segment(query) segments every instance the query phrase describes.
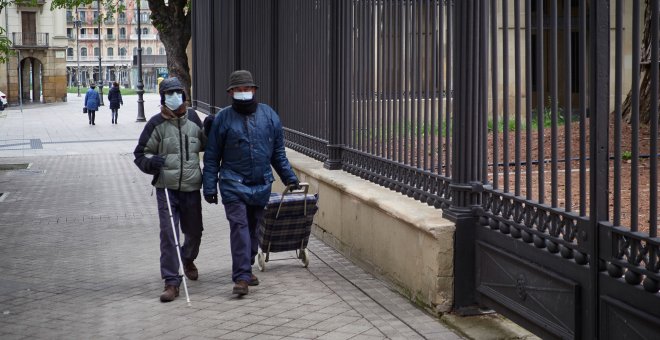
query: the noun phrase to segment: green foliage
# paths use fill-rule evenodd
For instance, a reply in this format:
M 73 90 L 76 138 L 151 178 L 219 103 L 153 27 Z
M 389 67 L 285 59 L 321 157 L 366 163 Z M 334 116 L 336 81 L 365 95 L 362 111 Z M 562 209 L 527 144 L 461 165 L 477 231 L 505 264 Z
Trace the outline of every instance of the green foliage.
M 631 151 L 625 150 L 627 151 L 623 151 L 621 156 L 622 158 L 622 160 L 627 161 L 632 159 L 632 155 Z
M 516 129 L 515 117 L 510 117 L 508 124 L 507 130 L 510 131 L 515 131 Z M 497 131 L 499 132 L 503 132 L 504 130 L 504 121 L 500 116 L 500 119 L 498 119 L 498 124 Z M 490 117 L 487 123 L 487 125 L 488 131 L 492 131 L 494 130 L 493 121 Z M 523 117 L 521 121 L 521 127 L 520 125 L 521 130 L 526 130 L 526 125 Z
M 17 54 L 15 51 L 11 49 L 12 45 L 12 42 L 7 36 L 4 28 L 0 27 L 0 63 L 3 64 L 7 62 L 9 58 Z
M 101 0 L 100 3 L 101 7 L 105 9 L 105 13 L 102 11 L 100 11 L 98 18 L 93 22 L 97 24 L 102 20 L 113 18 L 116 13 L 120 13 L 124 12 L 126 8 L 124 4 L 117 0 Z M 53 0 L 50 7 L 51 11 L 57 9 L 63 8 L 70 9 L 74 9 L 80 7 L 96 6 L 99 0 Z

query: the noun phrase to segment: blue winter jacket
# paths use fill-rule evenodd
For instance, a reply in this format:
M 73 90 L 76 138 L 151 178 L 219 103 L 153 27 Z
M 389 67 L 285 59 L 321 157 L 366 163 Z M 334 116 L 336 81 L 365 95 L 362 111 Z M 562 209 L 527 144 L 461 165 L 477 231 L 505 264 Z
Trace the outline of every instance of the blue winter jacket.
M 258 108 L 253 114 L 245 115 L 238 113 L 231 107 L 224 108 L 217 113 L 210 131 L 204 155 L 203 184 L 203 195 L 216 195 L 219 181 L 220 189 L 223 204 L 240 201 L 248 205 L 263 206 L 267 204 L 271 191 L 271 185 L 274 180 L 271 165 L 285 184 L 297 182 L 297 178 L 290 165 L 285 153 L 283 132 L 281 122 L 276 112 L 266 104 L 258 104 Z
M 93 111 L 97 111 L 99 106 L 100 100 L 99 94 L 95 89 L 89 88 L 85 95 L 84 106 L 89 110 Z

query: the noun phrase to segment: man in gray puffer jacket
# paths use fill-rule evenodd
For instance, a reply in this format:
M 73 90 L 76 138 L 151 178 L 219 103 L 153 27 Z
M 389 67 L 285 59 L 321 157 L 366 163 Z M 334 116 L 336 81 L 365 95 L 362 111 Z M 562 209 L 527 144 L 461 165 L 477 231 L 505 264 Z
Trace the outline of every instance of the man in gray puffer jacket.
M 187 108 L 183 86 L 177 78 L 169 78 L 162 81 L 159 88 L 161 96 L 161 112 L 150 119 L 144 128 L 134 152 L 135 163 L 143 172 L 153 175 L 152 183 L 156 188 L 160 229 L 160 261 L 161 275 L 165 282 L 165 288 L 159 299 L 163 302 L 173 301 L 179 294 L 179 286 L 182 279 L 179 273 L 178 258 L 164 190 L 168 190 L 174 222 L 179 225 L 185 237 L 181 252 L 185 276 L 192 280 L 198 279 L 198 271 L 193 262 L 198 255 L 203 228 L 202 221 L 200 188 L 202 184 L 199 153 L 205 146 L 206 139 L 201 121 L 194 110 Z

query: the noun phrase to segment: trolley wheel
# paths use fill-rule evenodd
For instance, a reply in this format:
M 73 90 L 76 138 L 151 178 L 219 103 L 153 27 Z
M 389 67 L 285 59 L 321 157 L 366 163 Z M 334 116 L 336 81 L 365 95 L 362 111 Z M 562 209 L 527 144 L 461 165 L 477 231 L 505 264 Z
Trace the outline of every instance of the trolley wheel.
M 303 264 L 303 268 L 307 268 L 309 264 L 309 255 L 307 250 L 305 247 L 300 253 L 300 258 Z
M 265 271 L 265 256 L 264 254 L 260 249 L 257 255 L 257 264 L 260 271 Z

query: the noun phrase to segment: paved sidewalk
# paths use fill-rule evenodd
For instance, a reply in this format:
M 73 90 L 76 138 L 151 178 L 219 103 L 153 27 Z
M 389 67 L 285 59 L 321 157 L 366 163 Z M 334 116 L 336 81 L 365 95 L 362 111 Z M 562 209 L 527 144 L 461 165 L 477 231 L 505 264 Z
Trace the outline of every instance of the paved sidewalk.
M 201 274 L 198 281 L 187 281 L 192 305 L 187 307 L 183 285 L 180 298 L 164 305 L 158 299 L 163 287 L 159 271 L 158 220 L 150 177 L 134 167 L 132 152 L 144 123 L 135 123 L 137 96 L 126 96 L 119 114 L 119 124 L 112 126 L 109 109 L 103 106 L 97 114 L 96 126 L 89 126 L 82 112 L 82 100 L 74 95 L 68 96 L 69 102 L 25 107 L 23 111 L 13 107 L 0 113 L 0 284 L 0 339 L 212 339 L 386 339 L 462 339 L 443 325 L 388 288 L 386 284 L 361 270 L 332 249 L 312 237 L 309 247 L 310 265 L 304 269 L 293 252 L 273 253 L 264 272 L 255 271 L 262 284 L 250 288 L 250 294 L 240 299 L 231 294 L 231 263 L 228 225 L 221 205 L 203 205 L 205 231 L 197 264 Z M 159 96 L 148 93 L 145 97 L 146 119 L 158 111 Z M 28 169 L 2 170 L 8 164 L 30 164 Z

